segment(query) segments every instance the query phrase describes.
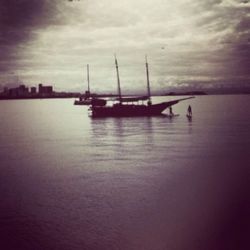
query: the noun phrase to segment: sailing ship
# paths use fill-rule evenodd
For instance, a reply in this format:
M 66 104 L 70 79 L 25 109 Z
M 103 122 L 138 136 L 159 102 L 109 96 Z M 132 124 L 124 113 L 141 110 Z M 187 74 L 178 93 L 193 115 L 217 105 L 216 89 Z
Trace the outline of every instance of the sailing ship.
M 87 77 L 88 89 L 89 90 L 85 91 L 85 95 L 81 95 L 79 98 L 79 100 L 75 100 L 74 103 L 74 105 L 91 105 L 91 97 L 90 92 L 89 77 L 89 66 L 87 63 Z
M 119 117 L 142 116 L 157 116 L 162 115 L 162 112 L 169 107 L 176 104 L 181 101 L 189 99 L 195 97 L 189 97 L 160 103 L 156 104 L 152 104 L 149 78 L 149 74 L 147 58 L 146 56 L 146 65 L 147 87 L 147 96 L 133 97 L 122 97 L 120 83 L 118 63 L 115 55 L 115 62 L 117 78 L 118 90 L 118 98 L 116 98 L 114 103 L 110 106 L 106 105 L 106 103 L 102 105 L 92 103 L 90 109 L 92 113 L 92 117 Z M 140 103 L 140 101 L 147 101 L 146 106 L 144 103 Z

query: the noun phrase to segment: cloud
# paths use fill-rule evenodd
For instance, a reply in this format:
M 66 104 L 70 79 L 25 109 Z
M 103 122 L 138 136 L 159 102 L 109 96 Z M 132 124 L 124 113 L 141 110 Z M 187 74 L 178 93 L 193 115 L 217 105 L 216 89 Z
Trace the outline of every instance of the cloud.
M 113 59 L 113 53 L 117 53 L 120 67 L 121 81 L 129 88 L 139 88 L 145 80 L 144 55 L 148 53 L 150 66 L 150 75 L 152 80 L 158 88 L 166 87 L 170 84 L 192 81 L 196 84 L 199 79 L 213 82 L 224 77 L 225 82 L 230 77 L 238 83 L 240 78 L 249 79 L 249 23 L 249 2 L 232 0 L 179 0 L 174 3 L 160 0 L 129 0 L 125 1 L 117 0 L 91 0 L 72 1 L 34 0 L 10 1 L 4 0 L 0 13 L 2 26 L 0 38 L 0 47 L 4 52 L 0 62 L 0 70 L 5 73 L 17 70 L 24 81 L 29 82 L 41 80 L 48 82 L 56 82 L 60 88 L 74 88 L 84 81 L 85 73 L 82 69 L 88 62 L 93 70 L 91 82 L 93 89 L 103 89 L 103 81 L 105 81 L 105 89 L 115 87 L 115 75 Z M 17 1 L 18 5 L 14 6 Z
M 0 42 L 1 50 L 5 51 L 1 55 L 3 63 L 0 64 L 0 70 L 4 71 L 9 68 L 9 61 L 15 56 L 17 60 L 18 54 L 24 47 L 27 42 L 31 41 L 37 37 L 37 33 L 49 26 L 62 26 L 68 24 L 72 17 L 73 13 L 69 10 L 72 10 L 72 6 L 68 4 L 66 0 L 59 2 L 55 0 L 1 0 L 0 11 Z M 78 10 L 73 10 L 76 15 Z
M 45 0 L 37 1 L 23 0 L 19 1 L 13 0 L 2 0 L 1 3 L 0 14 L 1 20 L 0 24 L 1 32 L 1 44 L 17 44 L 30 38 L 31 30 L 38 27 L 43 25 L 45 21 L 50 23 L 50 16 L 54 13 L 56 6 L 54 1 L 49 2 Z

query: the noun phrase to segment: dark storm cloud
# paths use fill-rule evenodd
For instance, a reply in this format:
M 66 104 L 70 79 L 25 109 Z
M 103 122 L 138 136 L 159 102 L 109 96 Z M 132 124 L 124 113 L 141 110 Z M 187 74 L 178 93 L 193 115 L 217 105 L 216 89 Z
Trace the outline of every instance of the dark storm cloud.
M 250 32 L 250 17 L 248 16 L 244 16 L 242 20 L 240 20 L 236 27 L 236 31 L 239 32 Z
M 65 13 L 63 10 L 64 5 L 69 1 L 66 0 L 62 1 L 50 0 L 0 0 L 0 40 L 1 58 L 0 71 L 3 71 L 9 68 L 9 64 L 11 59 L 17 55 L 20 50 L 19 46 L 26 42 L 31 40 L 35 38 L 36 34 L 35 30 L 39 29 L 43 29 L 49 25 L 59 25 L 64 24 L 70 12 Z M 68 5 L 68 10 L 70 7 Z
M 229 40 L 227 40 L 228 42 L 227 46 L 229 50 L 229 54 L 230 54 L 235 58 L 235 62 L 237 65 L 237 73 L 242 76 L 243 75 L 249 75 L 250 61 L 250 19 L 247 15 L 247 14 L 250 9 L 250 8 L 246 8 L 244 9 L 240 9 L 238 10 L 238 14 L 235 14 L 235 19 L 235 21 L 237 16 L 238 20 L 233 28 L 233 31 Z M 236 69 L 234 65 L 233 67 L 229 68 L 229 71 L 235 71 Z M 234 15 L 234 11 L 230 11 L 231 15 Z
M 50 2 L 49 7 L 46 0 L 1 0 L 0 11 L 0 33 L 1 59 L 0 70 L 4 71 L 10 67 L 10 62 L 14 60 L 14 56 L 18 51 L 18 45 L 32 38 L 32 29 L 35 27 L 39 27 L 45 25 L 44 21 L 52 15 L 56 8 L 55 2 L 53 1 Z
M 36 27 L 40 27 L 46 25 L 46 23 L 50 22 L 51 16 L 55 15 L 56 9 L 56 5 L 55 1 L 39 0 L 1 0 L 0 13 L 0 27 L 1 31 L 0 36 L 0 44 L 17 44 L 30 38 L 32 28 Z
M 224 73 L 232 76 L 237 74 L 240 77 L 245 76 L 249 76 L 250 60 L 250 20 L 249 15 L 250 8 L 249 1 L 236 0 L 228 1 L 212 0 L 210 1 L 202 1 L 198 3 L 199 8 L 201 11 L 201 18 L 197 20 L 197 25 L 203 33 L 205 29 L 209 33 L 218 34 L 213 41 L 213 47 L 218 46 L 218 54 L 220 57 L 226 71 Z M 209 13 L 209 15 L 202 16 L 205 13 Z

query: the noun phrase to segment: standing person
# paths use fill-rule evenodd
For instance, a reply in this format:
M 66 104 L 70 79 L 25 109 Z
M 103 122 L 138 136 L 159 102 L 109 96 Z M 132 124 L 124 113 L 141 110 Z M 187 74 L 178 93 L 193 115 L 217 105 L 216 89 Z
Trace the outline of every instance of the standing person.
M 188 107 L 188 115 L 191 116 L 192 116 L 192 109 L 190 105 Z
M 172 109 L 172 105 L 171 107 L 170 105 L 169 110 L 171 116 L 174 115 Z

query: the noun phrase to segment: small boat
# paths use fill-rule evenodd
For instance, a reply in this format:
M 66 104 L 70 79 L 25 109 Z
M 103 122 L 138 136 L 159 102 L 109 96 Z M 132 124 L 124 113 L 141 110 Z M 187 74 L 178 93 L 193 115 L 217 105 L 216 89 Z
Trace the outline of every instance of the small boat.
M 121 92 L 118 64 L 118 63 L 115 55 L 115 63 L 117 76 L 118 92 L 118 98 L 116 98 L 111 106 L 106 105 L 96 105 L 92 102 L 90 109 L 92 113 L 92 117 L 114 117 L 147 116 L 157 116 L 162 115 L 162 112 L 167 108 L 173 105 L 178 103 L 180 101 L 189 99 L 195 97 L 190 97 L 169 101 L 156 104 L 152 104 L 151 97 L 150 85 L 149 80 L 149 75 L 147 57 L 146 58 L 146 65 L 147 85 L 147 89 L 148 95 L 139 97 L 122 97 Z M 141 103 L 140 102 L 146 101 L 147 99 L 147 104 Z M 136 104 L 133 103 L 136 102 Z
M 91 100 L 92 99 L 88 98 L 79 97 L 79 100 L 75 100 L 74 103 L 74 105 L 91 105 Z
M 92 98 L 75 100 L 74 105 L 87 105 L 102 106 L 106 105 L 107 101 L 104 99 L 93 97 Z
M 74 105 L 91 105 L 92 103 L 92 101 L 90 93 L 89 77 L 89 66 L 87 63 L 87 75 L 88 89 L 89 90 L 85 91 L 85 95 L 80 96 L 79 99 L 80 100 L 75 100 L 74 103 Z

